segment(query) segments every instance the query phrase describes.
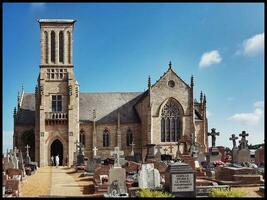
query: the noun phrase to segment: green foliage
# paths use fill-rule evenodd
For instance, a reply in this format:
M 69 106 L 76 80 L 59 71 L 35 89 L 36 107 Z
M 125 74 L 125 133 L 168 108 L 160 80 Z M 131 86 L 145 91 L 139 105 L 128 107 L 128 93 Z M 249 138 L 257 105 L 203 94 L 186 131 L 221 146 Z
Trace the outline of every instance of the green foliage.
M 148 189 L 140 189 L 137 193 L 138 197 L 159 197 L 168 198 L 172 198 L 175 196 L 171 194 L 166 192 L 160 191 L 156 191 Z
M 216 188 L 212 189 L 209 195 L 211 197 L 246 197 L 246 192 L 242 190 L 237 190 L 227 189 L 219 188 Z

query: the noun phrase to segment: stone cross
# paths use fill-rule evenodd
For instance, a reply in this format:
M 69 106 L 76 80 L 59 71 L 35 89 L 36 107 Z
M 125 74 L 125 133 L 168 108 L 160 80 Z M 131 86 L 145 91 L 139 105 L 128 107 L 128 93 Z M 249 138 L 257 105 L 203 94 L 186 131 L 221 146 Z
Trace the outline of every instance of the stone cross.
M 162 149 L 164 150 L 165 154 L 167 154 L 168 149 L 166 148 Z
M 133 142 L 130 144 L 131 148 L 131 156 L 134 156 L 134 152 L 133 148 L 135 144 Z
M 216 136 L 219 136 L 219 132 L 214 132 L 217 130 L 214 128 L 212 128 L 210 134 L 208 131 L 208 136 L 212 136 L 212 147 L 215 147 Z
M 172 144 L 170 144 L 169 149 L 170 149 L 170 153 L 172 153 L 172 149 L 174 148 Z
M 241 136 L 241 140 L 239 141 L 240 145 L 240 149 L 243 149 L 247 147 L 248 140 L 247 142 L 246 137 L 247 136 L 250 134 L 246 133 L 246 131 L 242 131 L 242 133 L 238 135 Z
M 98 149 L 97 150 L 96 146 L 94 146 L 93 151 L 93 156 L 96 157 L 98 155 L 96 153 Z
M 236 134 L 232 134 L 231 138 L 228 139 L 233 141 L 233 148 L 237 147 L 236 146 L 236 140 L 239 138 L 234 135 Z
M 30 146 L 28 144 L 24 147 L 26 148 L 26 153 L 27 155 L 25 156 L 29 157 L 29 150 Z
M 114 156 L 115 160 L 114 163 L 114 167 L 120 167 L 120 162 L 119 164 L 120 156 L 120 155 L 124 155 L 124 152 L 122 151 L 120 151 L 119 147 L 115 147 L 113 152 L 112 150 L 110 153 L 110 155 Z
M 242 139 L 246 139 L 246 135 L 247 136 L 250 134 L 246 133 L 246 131 L 242 131 L 242 133 L 238 135 L 242 137 Z

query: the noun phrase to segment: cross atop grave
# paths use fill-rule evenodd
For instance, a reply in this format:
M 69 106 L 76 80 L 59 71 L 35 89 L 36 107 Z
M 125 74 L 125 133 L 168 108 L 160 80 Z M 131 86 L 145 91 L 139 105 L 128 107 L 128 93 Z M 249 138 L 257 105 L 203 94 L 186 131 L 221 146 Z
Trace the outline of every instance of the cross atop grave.
M 235 136 L 235 134 L 232 134 L 231 138 L 228 139 L 233 141 L 233 148 L 236 148 L 236 141 L 238 138 L 239 137 Z
M 240 138 L 245 140 L 247 135 L 248 137 L 249 135 L 250 134 L 246 133 L 246 131 L 242 131 L 242 133 L 238 135 L 242 137 L 243 138 Z
M 97 150 L 96 146 L 94 146 L 93 151 L 93 156 L 96 157 L 98 155 L 96 153 L 98 149 Z
M 170 144 L 169 149 L 170 149 L 170 153 L 172 153 L 172 149 L 174 148 L 172 144 Z
M 245 132 L 247 131 L 242 131 L 242 133 L 238 135 L 241 136 L 241 140 L 239 141 L 240 145 L 240 149 L 243 149 L 247 148 L 248 144 L 248 140 L 246 140 L 246 136 L 250 135 L 247 133 Z
M 165 154 L 167 154 L 168 149 L 166 148 L 162 149 L 164 150 Z
M 27 155 L 25 156 L 29 157 L 29 150 L 30 146 L 28 144 L 24 147 L 26 148 L 26 153 Z
M 130 144 L 131 148 L 131 156 L 134 156 L 134 152 L 133 148 L 135 145 L 133 142 Z
M 111 156 L 114 156 L 115 160 L 114 161 L 114 167 L 121 167 L 119 162 L 121 154 L 122 155 L 124 155 L 124 152 L 122 151 L 120 151 L 119 147 L 115 147 L 113 152 L 112 150 L 110 153 Z
M 216 136 L 219 136 L 219 132 L 218 131 L 217 133 L 215 128 L 212 128 L 210 134 L 208 131 L 208 136 L 212 136 L 212 147 L 215 147 Z

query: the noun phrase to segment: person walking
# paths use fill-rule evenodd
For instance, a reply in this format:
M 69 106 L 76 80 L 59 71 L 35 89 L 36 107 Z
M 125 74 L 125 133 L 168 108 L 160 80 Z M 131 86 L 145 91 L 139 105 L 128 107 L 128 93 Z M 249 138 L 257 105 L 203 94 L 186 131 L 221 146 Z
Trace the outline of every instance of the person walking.
M 58 167 L 59 163 L 59 155 L 57 155 L 55 159 L 56 159 L 56 167 Z
M 54 166 L 54 158 L 52 154 L 51 159 L 51 166 Z

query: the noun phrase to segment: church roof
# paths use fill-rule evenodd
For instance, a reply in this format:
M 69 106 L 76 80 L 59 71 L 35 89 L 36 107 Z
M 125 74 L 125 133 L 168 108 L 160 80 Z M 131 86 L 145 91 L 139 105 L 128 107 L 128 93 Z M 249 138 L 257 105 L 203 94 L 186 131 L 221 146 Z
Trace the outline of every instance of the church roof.
M 79 111 L 80 121 L 92 121 L 93 115 L 93 110 L 96 109 L 96 121 L 99 123 L 112 123 L 117 122 L 118 116 L 118 109 L 120 113 L 120 119 L 121 123 L 141 122 L 134 108 L 134 106 L 141 97 L 143 93 L 141 92 L 112 92 L 110 93 L 80 93 L 79 102 Z M 17 115 L 16 124 L 34 124 L 35 118 L 35 94 L 31 93 L 24 93 L 20 110 Z
M 118 109 L 120 113 L 120 119 L 121 123 L 134 122 L 141 122 L 134 108 L 135 103 L 139 100 L 142 95 L 142 92 L 124 92 L 126 93 L 118 92 L 112 92 L 110 93 L 80 93 L 80 121 L 92 121 L 93 115 L 93 109 L 97 110 L 96 111 L 96 121 L 100 123 L 112 123 L 117 122 L 118 114 Z
M 25 93 L 24 92 L 23 97 L 19 112 L 17 114 L 16 119 L 16 123 L 19 124 L 25 124 L 29 125 L 31 124 L 35 124 L 35 94 L 29 93 Z

